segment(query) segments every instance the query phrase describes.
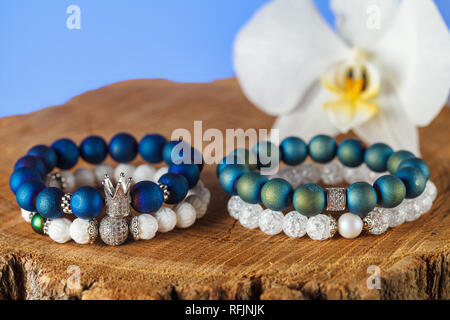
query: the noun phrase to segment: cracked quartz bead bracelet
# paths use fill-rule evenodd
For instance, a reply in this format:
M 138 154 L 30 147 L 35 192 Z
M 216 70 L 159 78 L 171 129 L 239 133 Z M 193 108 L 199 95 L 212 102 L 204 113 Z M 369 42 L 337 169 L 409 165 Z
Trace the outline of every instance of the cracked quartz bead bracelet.
M 337 230 L 344 238 L 356 238 L 365 229 L 372 234 L 378 235 L 383 233 L 390 227 L 395 227 L 406 221 L 416 220 L 430 209 L 437 195 L 436 186 L 429 179 L 429 167 L 423 160 L 404 150 L 394 152 L 387 144 L 377 143 L 367 148 L 357 139 L 346 139 L 338 145 L 334 138 L 324 135 L 317 135 L 307 145 L 301 138 L 291 137 L 284 139 L 278 147 L 270 142 L 260 142 L 250 151 L 246 149 L 238 149 L 223 159 L 216 169 L 220 184 L 224 191 L 232 195 L 228 203 L 228 212 L 234 218 L 240 221 L 241 225 L 250 229 L 260 228 L 265 234 L 274 235 L 283 232 L 290 237 L 297 238 L 306 235 L 315 240 L 323 240 L 333 237 Z M 263 167 L 259 160 L 265 152 L 275 154 L 275 159 L 281 159 L 286 165 L 273 176 L 267 177 L 259 173 L 257 169 Z M 324 214 L 325 211 L 335 212 L 349 210 L 336 220 L 329 214 Z M 313 161 L 320 163 L 320 167 L 311 162 L 304 162 L 308 154 Z M 332 186 L 325 189 L 318 185 L 319 181 Z M 283 214 L 283 210 L 289 209 L 292 205 L 296 210 Z M 349 184 L 348 188 L 338 186 L 345 183 Z
M 99 234 L 103 242 L 109 245 L 119 245 L 126 241 L 130 233 L 135 240 L 145 240 L 153 238 L 157 232 L 168 232 L 176 227 L 183 228 L 189 227 L 206 213 L 210 198 L 210 192 L 199 179 L 203 164 L 203 159 L 199 151 L 181 141 L 167 141 L 163 136 L 156 134 L 145 135 L 138 144 L 134 137 L 126 133 L 119 133 L 112 138 L 109 145 L 100 136 L 90 136 L 83 140 L 79 147 L 72 140 L 62 139 L 55 141 L 51 146 L 39 145 L 32 147 L 25 156 L 17 161 L 10 179 L 10 186 L 22 211 L 22 217 L 31 224 L 34 231 L 47 235 L 56 242 L 64 243 L 72 239 L 79 244 L 93 243 Z M 136 167 L 127 163 L 135 159 L 138 153 L 147 162 L 153 164 L 165 161 L 167 165 L 157 169 L 148 163 Z M 77 164 L 79 157 L 90 164 L 97 165 L 93 170 L 86 168 L 79 168 L 72 174 L 69 170 Z M 115 169 L 108 164 L 101 164 L 109 154 L 119 164 Z M 104 210 L 106 214 L 99 224 L 96 220 Z M 140 214 L 131 216 L 131 207 Z M 53 172 L 58 167 L 61 171 Z M 74 215 L 74 220 L 67 219 Z

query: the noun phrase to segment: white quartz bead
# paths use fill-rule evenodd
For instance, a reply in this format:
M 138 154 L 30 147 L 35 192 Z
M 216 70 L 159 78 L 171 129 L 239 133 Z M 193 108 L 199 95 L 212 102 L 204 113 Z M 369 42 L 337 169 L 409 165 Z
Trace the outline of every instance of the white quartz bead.
M 303 184 L 312 183 L 317 183 L 320 181 L 321 177 L 320 169 L 314 164 L 310 162 L 305 162 L 296 168 L 296 169 L 299 173 L 301 176 L 301 181 Z
M 269 235 L 275 235 L 279 233 L 283 230 L 283 220 L 284 216 L 282 212 L 278 211 L 274 211 L 269 209 L 266 209 L 260 214 L 259 219 L 259 227 L 261 231 Z
M 301 174 L 296 167 L 284 167 L 279 170 L 279 172 L 272 176 L 271 179 L 277 178 L 281 178 L 289 182 L 294 188 L 300 185 L 302 178 Z
M 415 200 L 415 209 L 420 213 L 418 214 L 422 215 L 426 213 L 432 208 L 433 202 L 433 201 L 429 195 L 424 192 L 424 193 L 417 198 Z
M 418 207 L 415 204 L 415 199 L 406 199 L 398 206 L 398 210 L 402 212 L 402 213 L 405 217 L 405 220 L 409 222 L 417 220 L 420 216 L 421 214 Z
M 406 212 L 403 210 L 399 210 L 399 206 L 396 207 L 391 209 L 389 209 L 387 210 L 388 214 L 388 219 L 389 227 L 393 228 L 398 226 L 404 223 L 406 218 Z
M 151 181 L 158 182 L 159 178 L 163 175 L 167 173 L 168 173 L 168 167 L 166 166 L 164 166 L 162 167 L 157 170 L 156 171 L 153 177 L 153 180 Z
M 331 237 L 331 221 L 329 216 L 323 214 L 319 214 L 309 218 L 306 227 L 306 231 L 309 237 L 314 240 L 323 240 L 327 239 Z
M 69 219 L 65 218 L 59 218 L 57 219 L 53 219 L 49 222 L 48 229 L 48 234 L 50 238 L 56 242 L 60 243 L 64 243 L 69 241 L 71 240 L 70 229 L 72 223 Z
M 139 239 L 146 240 L 152 239 L 155 236 L 158 229 L 158 222 L 156 218 L 149 214 L 141 214 L 138 216 L 139 230 Z
M 258 227 L 259 225 L 259 219 L 261 212 L 262 214 L 263 208 L 258 204 L 250 204 L 246 203 L 242 208 L 239 214 L 239 220 L 241 225 L 249 229 L 254 229 Z
M 112 180 L 113 178 L 114 172 L 114 168 L 111 166 L 107 164 L 99 164 L 101 165 L 97 165 L 94 169 L 94 174 L 96 178 L 96 181 L 98 186 L 102 186 L 103 181 L 104 181 L 106 173 Z
M 176 226 L 179 228 L 187 228 L 193 225 L 195 222 L 197 214 L 195 208 L 190 203 L 183 201 L 182 201 L 174 207 L 174 210 L 176 214 L 177 219 Z
M 242 200 L 239 196 L 232 196 L 229 200 L 227 204 L 228 213 L 235 219 L 239 220 L 240 213 L 247 204 L 246 202 Z
M 152 166 L 147 164 L 143 164 L 139 166 L 138 166 L 134 172 L 133 177 L 133 182 L 136 183 L 143 181 L 152 181 L 153 178 L 156 171 L 156 169 Z
M 82 244 L 88 244 L 89 242 L 89 235 L 88 230 L 90 221 L 86 219 L 76 218 L 72 223 L 70 227 L 70 235 L 73 240 L 77 243 Z
M 136 168 L 134 165 L 125 163 L 120 163 L 114 170 L 114 178 L 117 182 L 120 178 L 120 174 L 123 172 L 125 174 L 125 178 L 127 179 L 131 177 L 133 177 L 134 171 L 135 173 Z
M 346 182 L 350 184 L 357 182 L 366 181 L 368 181 L 371 170 L 364 164 L 363 164 L 358 167 L 354 168 L 346 167 L 344 167 L 344 177 Z
M 338 224 L 338 230 L 340 235 L 345 238 L 352 239 L 350 238 L 355 238 L 359 236 L 363 228 L 363 221 L 358 215 L 348 212 L 343 214 L 339 217 L 337 224 Z
M 162 206 L 159 210 L 154 213 L 154 215 L 158 222 L 158 231 L 161 232 L 168 232 L 174 229 L 176 225 L 177 221 L 177 216 L 174 211 L 170 208 Z
M 383 233 L 388 229 L 389 225 L 389 219 L 390 213 L 387 208 L 376 207 L 375 209 L 367 214 L 367 217 L 371 220 L 372 224 L 372 225 L 368 231 L 372 234 L 377 235 L 379 235 Z
M 208 188 L 205 187 L 203 183 L 199 180 L 199 181 L 196 186 L 189 190 L 187 196 L 187 197 L 191 195 L 195 195 L 199 196 L 202 200 L 204 202 L 208 205 L 210 201 L 211 195 L 211 194 Z
M 61 171 L 60 172 L 61 176 L 64 180 L 64 184 L 65 186 L 62 190 L 66 193 L 72 192 L 75 189 L 76 185 L 76 181 L 75 176 L 72 172 L 65 170 Z
M 434 183 L 430 180 L 428 180 L 426 184 L 425 192 L 427 196 L 431 199 L 432 202 L 436 199 L 437 195 L 437 189 Z
M 283 230 L 286 235 L 292 238 L 296 238 L 304 236 L 306 233 L 306 227 L 308 219 L 307 217 L 303 215 L 296 211 L 291 211 L 284 216 L 283 223 Z
M 31 222 L 32 214 L 33 213 L 22 208 L 21 209 L 21 215 L 24 220 L 29 223 Z
M 196 217 L 197 219 L 201 218 L 206 214 L 207 208 L 207 203 L 206 203 L 197 195 L 193 194 L 193 195 L 188 196 L 184 201 L 191 204 L 194 207 L 196 211 L 197 216 Z
M 326 164 L 322 165 L 320 169 L 321 175 L 321 179 L 325 184 L 330 185 L 336 185 L 342 183 L 344 179 L 344 175 L 343 166 L 339 161 L 333 161 Z
M 93 172 L 93 171 L 88 168 L 77 168 L 74 173 L 76 184 L 79 187 L 86 186 L 90 186 L 95 187 L 96 185 L 96 178 Z

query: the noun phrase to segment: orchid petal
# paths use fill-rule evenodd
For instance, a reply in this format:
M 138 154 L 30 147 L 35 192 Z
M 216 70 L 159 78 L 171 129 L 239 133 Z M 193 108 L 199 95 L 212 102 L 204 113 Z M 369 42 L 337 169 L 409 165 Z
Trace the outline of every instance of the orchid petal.
M 314 136 L 318 134 L 327 134 L 333 136 L 339 133 L 335 126 L 329 120 L 323 110 L 323 105 L 330 97 L 330 93 L 323 89 L 320 85 L 316 83 L 302 101 L 299 108 L 290 113 L 278 117 L 273 126 L 273 129 L 278 129 L 280 139 L 290 136 L 296 136 L 308 141 Z
M 344 58 L 348 53 L 348 49 L 322 18 L 311 0 L 276 0 L 265 5 L 242 29 L 237 37 L 234 48 L 234 64 L 237 77 L 243 91 L 251 102 L 270 114 L 279 114 L 287 112 L 298 106 L 302 98 L 312 85 L 330 65 Z
M 389 31 L 379 42 L 374 50 L 374 56 L 382 74 L 386 75 L 393 83 L 407 115 L 412 123 L 418 126 L 427 126 L 446 103 L 449 94 L 450 74 L 450 34 L 434 3 L 430 0 L 408 0 L 402 2 L 398 14 Z
M 399 0 L 360 0 L 356 1 L 342 0 L 332 0 L 331 7 L 336 17 L 336 21 L 337 31 L 346 42 L 351 46 L 366 50 L 370 50 L 380 37 L 384 33 L 388 30 L 390 25 L 396 14 L 399 4 Z
M 416 127 L 408 119 L 401 108 L 399 108 L 400 102 L 393 88 L 385 78 L 382 82 L 381 92 L 378 98 L 379 111 L 373 118 L 359 126 L 353 128 L 356 134 L 360 136 L 364 140 L 369 143 L 383 142 L 389 145 L 395 150 L 405 149 L 412 152 L 418 156 L 420 156 L 418 135 Z

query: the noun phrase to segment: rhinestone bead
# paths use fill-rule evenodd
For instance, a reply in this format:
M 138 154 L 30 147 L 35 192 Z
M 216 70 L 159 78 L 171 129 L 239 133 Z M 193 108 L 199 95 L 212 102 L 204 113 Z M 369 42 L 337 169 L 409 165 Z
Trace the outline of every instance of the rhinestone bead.
M 243 226 L 249 229 L 254 229 L 258 227 L 259 225 L 259 218 L 263 210 L 263 208 L 258 204 L 246 204 L 242 209 L 240 212 L 239 216 L 239 220 L 242 226 Z
M 388 229 L 389 225 L 389 211 L 384 208 L 376 207 L 374 210 L 368 213 L 367 217 L 371 220 L 372 224 L 368 229 L 369 233 L 376 235 L 379 235 L 383 233 Z
M 231 217 L 238 220 L 241 212 L 243 209 L 247 204 L 238 196 L 232 196 L 229 200 L 227 206 L 228 211 Z
M 306 227 L 306 231 L 309 237 L 314 240 L 323 240 L 327 239 L 331 237 L 331 220 L 329 216 L 323 214 L 319 214 L 309 218 Z
M 125 242 L 128 236 L 128 226 L 127 222 L 125 218 L 118 218 L 107 216 L 101 220 L 99 231 L 101 239 L 108 245 L 116 246 L 121 244 Z
M 321 166 L 320 170 L 321 174 L 321 178 L 324 183 L 330 185 L 336 185 L 342 183 L 344 179 L 343 165 L 341 163 L 337 161 L 333 161 L 333 162 L 328 163 Z
M 300 174 L 302 183 L 306 184 L 311 183 L 317 183 L 320 181 L 321 177 L 320 169 L 314 164 L 313 163 L 305 162 L 298 167 L 297 170 Z
M 327 211 L 341 211 L 345 210 L 346 204 L 346 193 L 345 188 L 328 188 L 326 189 L 327 201 Z
M 282 212 L 278 211 L 274 211 L 269 209 L 267 209 L 263 211 L 259 217 L 259 227 L 261 231 L 269 235 L 275 235 L 281 232 L 283 228 L 283 220 L 284 216 Z
M 296 211 L 291 211 L 284 216 L 283 221 L 283 230 L 286 235 L 292 238 L 298 238 L 304 236 L 306 233 L 306 227 L 308 220 L 309 219 Z

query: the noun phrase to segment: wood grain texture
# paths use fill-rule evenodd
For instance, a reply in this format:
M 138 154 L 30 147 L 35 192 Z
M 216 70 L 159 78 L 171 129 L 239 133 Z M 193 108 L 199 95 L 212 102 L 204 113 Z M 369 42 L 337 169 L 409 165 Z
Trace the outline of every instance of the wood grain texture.
M 108 139 L 119 131 L 128 131 L 139 137 L 155 131 L 169 136 L 174 128 L 193 129 L 193 120 L 203 120 L 203 128 L 270 128 L 274 119 L 258 110 L 244 98 L 234 78 L 205 84 L 178 84 L 163 80 L 137 80 L 118 83 L 89 92 L 72 99 L 62 106 L 51 107 L 31 114 L 0 119 L 0 149 L 2 153 L 0 172 L 0 298 L 53 299 L 79 298 L 84 299 L 357 299 L 450 299 L 449 267 L 450 259 L 450 190 L 450 109 L 445 108 L 429 127 L 420 130 L 423 157 L 432 169 L 431 178 L 437 185 L 439 195 L 431 211 L 414 222 L 404 224 L 380 236 L 365 236 L 352 240 L 336 237 L 329 241 L 317 242 L 308 238 L 290 239 L 284 235 L 268 236 L 257 230 L 247 230 L 230 218 L 226 211 L 227 196 L 220 188 L 215 177 L 215 166 L 206 167 L 201 177 L 212 193 L 212 198 L 207 215 L 191 228 L 162 234 L 149 241 L 130 242 L 118 247 L 108 247 L 99 241 L 94 245 L 79 245 L 73 242 L 62 245 L 33 232 L 28 224 L 23 221 L 13 195 L 7 185 L 14 162 L 32 146 L 38 143 L 50 144 L 58 138 L 69 137 L 78 143 L 89 134 L 98 134 Z M 369 290 L 366 285 L 367 267 L 375 264 L 381 269 L 382 285 L 381 290 Z M 80 266 L 82 288 L 73 288 L 67 285 L 68 277 L 67 268 L 72 265 Z

